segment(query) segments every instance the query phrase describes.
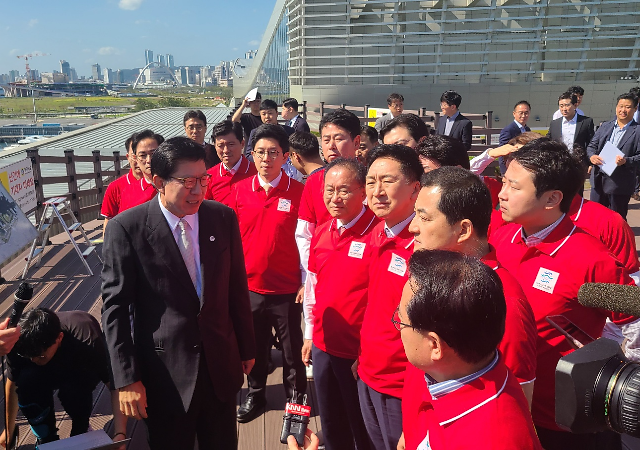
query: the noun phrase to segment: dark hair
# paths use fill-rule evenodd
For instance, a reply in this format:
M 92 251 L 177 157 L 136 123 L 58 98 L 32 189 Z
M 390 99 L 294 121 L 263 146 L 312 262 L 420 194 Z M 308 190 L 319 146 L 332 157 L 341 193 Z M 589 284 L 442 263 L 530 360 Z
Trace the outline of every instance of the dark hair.
M 431 135 L 418 144 L 415 150 L 419 155 L 435 161 L 441 166 L 460 166 L 465 169 L 470 170 L 470 162 L 466 148 L 462 142 L 449 136 L 441 135 Z
M 130 137 L 126 139 L 125 144 L 125 148 L 127 152 L 128 152 L 133 141 L 137 133 L 133 133 Z
M 149 139 L 154 139 L 159 146 L 164 142 L 164 138 L 160 135 L 155 133 L 150 129 L 146 129 L 142 131 L 133 135 L 132 136 L 132 142 L 131 146 L 134 154 L 136 154 L 138 145 L 142 140 Z
M 360 135 L 361 128 L 360 119 L 353 113 L 345 109 L 338 109 L 326 114 L 322 118 L 319 127 L 319 131 L 321 135 L 324 127 L 328 124 L 333 124 L 347 131 L 352 139 L 354 139 Z
M 355 175 L 355 179 L 360 186 L 365 186 L 366 175 L 367 171 L 363 164 L 354 158 L 345 158 L 339 157 L 334 160 L 325 168 L 324 173 L 324 179 L 326 179 L 326 176 L 329 171 L 336 167 L 343 167 L 351 171 Z
M 620 94 L 617 98 L 616 105 L 621 100 L 628 100 L 632 101 L 633 108 L 637 108 L 638 104 L 638 97 L 632 93 L 628 92 L 626 93 Z
M 262 96 L 260 92 L 256 92 L 256 95 L 255 100 L 263 99 L 262 98 Z
M 167 140 L 159 146 L 153 154 L 150 165 L 152 175 L 157 175 L 167 181 L 175 172 L 180 162 L 184 161 L 195 162 L 205 160 L 205 151 L 203 147 L 185 136 L 177 136 Z
M 520 101 L 516 103 L 514 107 L 514 112 L 515 110 L 520 105 L 526 105 L 531 111 L 531 106 L 529 102 L 525 100 L 520 100 Z
M 228 135 L 233 133 L 240 143 L 244 139 L 243 129 L 240 123 L 226 120 L 216 124 L 212 130 L 211 139 L 214 143 L 217 137 Z
M 392 101 L 400 100 L 398 101 L 404 102 L 404 98 L 401 94 L 395 93 L 391 93 L 387 99 L 387 104 L 390 105 L 394 102 Z
M 291 107 L 296 111 L 298 111 L 299 105 L 297 99 L 293 98 L 288 98 L 283 101 L 283 107 Z
M 406 113 L 408 114 L 401 114 L 389 121 L 385 127 L 380 132 L 380 139 L 384 140 L 384 136 L 396 127 L 403 127 L 407 129 L 412 137 L 416 142 L 420 142 L 420 139 L 429 135 L 429 128 L 420 117 L 414 114 Z
M 387 158 L 395 160 L 400 164 L 403 175 L 411 182 L 419 181 L 421 176 L 424 172 L 417 153 L 409 147 L 397 144 L 381 144 L 370 151 L 367 155 L 367 172 L 376 160 L 382 158 Z
M 506 312 L 506 304 L 501 280 L 494 270 L 477 258 L 457 252 L 438 250 L 429 251 L 421 250 L 415 252 L 409 260 L 410 284 L 414 294 L 407 305 L 407 315 L 412 327 L 418 330 L 435 333 L 467 363 L 478 363 L 495 351 L 504 335 Z
M 274 124 L 262 124 L 255 130 L 252 143 L 251 143 L 254 150 L 257 142 L 261 139 L 266 138 L 275 139 L 278 143 L 284 154 L 289 151 L 289 138 L 282 126 Z
M 490 191 L 483 181 L 479 177 L 467 170 L 457 167 L 444 166 L 431 171 L 422 175 L 421 182 L 421 187 L 439 187 L 440 197 L 438 204 L 438 210 L 444 214 L 450 226 L 464 219 L 470 220 L 477 235 L 481 238 L 486 238 L 492 212 L 492 203 Z
M 272 100 L 268 99 L 266 99 L 261 102 L 260 107 L 260 111 L 267 110 L 273 110 L 278 111 L 278 106 L 276 102 Z
M 571 86 L 568 90 L 568 91 L 578 95 L 583 96 L 585 91 L 584 90 L 581 86 Z
M 23 315 L 19 323 L 21 330 L 20 336 L 14 348 L 16 353 L 28 358 L 39 356 L 55 343 L 61 331 L 61 325 L 58 316 L 51 310 L 44 308 L 36 308 L 28 311 Z
M 637 86 L 630 89 L 629 92 L 633 94 L 637 97 L 640 97 L 640 87 Z
M 451 90 L 447 90 L 441 95 L 440 102 L 443 102 L 448 104 L 449 105 L 455 105 L 458 109 L 461 103 L 462 99 L 462 97 L 455 91 Z
M 290 151 L 295 152 L 305 159 L 314 159 L 320 157 L 320 148 L 318 138 L 313 134 L 305 132 L 295 132 L 287 138 L 289 141 Z
M 371 142 L 376 143 L 378 142 L 378 131 L 373 127 L 366 125 L 361 128 L 360 136 L 366 136 Z
M 533 175 L 533 182 L 536 189 L 536 197 L 540 198 L 544 193 L 553 190 L 558 190 L 562 192 L 563 198 L 560 204 L 560 212 L 567 213 L 574 197 L 578 191 L 578 187 L 583 179 L 583 172 L 581 167 L 570 154 L 565 144 L 543 137 L 530 142 L 511 154 L 512 160 L 517 162 Z
M 558 97 L 558 102 L 561 100 L 569 99 L 571 103 L 571 104 L 576 105 L 578 101 L 577 96 L 575 93 L 568 91 L 563 93 Z
M 183 118 L 183 125 L 186 125 L 186 122 L 190 119 L 198 119 L 198 120 L 202 121 L 205 127 L 207 126 L 207 122 L 205 114 L 200 110 L 190 110 L 185 113 L 185 114 Z

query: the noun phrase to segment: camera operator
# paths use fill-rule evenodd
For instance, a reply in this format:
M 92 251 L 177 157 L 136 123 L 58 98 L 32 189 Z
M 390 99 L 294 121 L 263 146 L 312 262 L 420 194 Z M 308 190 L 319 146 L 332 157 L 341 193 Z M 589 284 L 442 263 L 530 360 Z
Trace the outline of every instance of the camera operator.
M 37 308 L 26 312 L 20 321 L 21 335 L 8 357 L 8 381 L 6 387 L 8 430 L 14 430 L 18 406 L 26 418 L 37 440 L 37 445 L 58 440 L 53 394 L 57 389 L 59 400 L 72 421 L 71 436 L 87 432 L 93 403 L 92 393 L 100 381 L 108 385 L 110 372 L 104 339 L 99 325 L 95 318 L 86 312 L 76 311 L 55 313 L 45 308 Z M 117 391 L 112 391 L 112 402 L 115 430 L 114 438 L 121 440 L 126 438 L 126 419 L 119 411 Z M 5 446 L 11 439 L 4 431 L 0 438 L 0 445 Z

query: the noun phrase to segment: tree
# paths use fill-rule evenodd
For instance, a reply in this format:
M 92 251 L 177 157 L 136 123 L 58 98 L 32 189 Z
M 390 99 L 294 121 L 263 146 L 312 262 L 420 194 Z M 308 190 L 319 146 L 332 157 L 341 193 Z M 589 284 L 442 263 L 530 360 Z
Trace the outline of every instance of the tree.
M 139 98 L 135 100 L 134 104 L 135 106 L 134 111 L 137 112 L 145 110 L 157 108 L 157 105 L 152 101 L 148 99 L 144 98 Z
M 188 99 L 173 97 L 162 97 L 158 102 L 158 107 L 189 107 L 190 103 Z

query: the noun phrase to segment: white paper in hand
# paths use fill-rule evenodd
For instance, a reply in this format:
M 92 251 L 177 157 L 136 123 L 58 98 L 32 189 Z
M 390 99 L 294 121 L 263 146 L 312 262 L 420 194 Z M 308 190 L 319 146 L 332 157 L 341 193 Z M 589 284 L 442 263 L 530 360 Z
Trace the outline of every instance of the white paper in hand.
M 258 88 L 254 88 L 248 92 L 245 98 L 249 100 L 249 101 L 253 101 L 256 99 L 257 91 L 258 93 Z
M 605 145 L 599 155 L 603 159 L 604 163 L 600 167 L 601 170 L 609 176 L 611 176 L 614 171 L 618 167 L 616 163 L 616 156 L 620 156 L 624 157 L 624 153 L 614 145 L 610 142 L 606 142 Z

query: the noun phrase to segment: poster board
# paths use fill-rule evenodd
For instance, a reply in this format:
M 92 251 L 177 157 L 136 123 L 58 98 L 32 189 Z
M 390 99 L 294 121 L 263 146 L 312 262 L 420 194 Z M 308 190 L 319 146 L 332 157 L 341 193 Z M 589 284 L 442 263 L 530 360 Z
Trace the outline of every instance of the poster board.
M 35 185 L 31 161 L 29 157 L 11 164 L 0 168 L 0 182 L 18 205 L 23 212 L 26 212 L 36 208 L 37 204 Z
M 35 228 L 12 197 L 7 191 L 2 183 L 0 183 L 0 264 L 4 263 L 15 254 L 21 251 L 37 237 L 37 232 Z
M 371 108 L 371 106 L 368 110 L 368 117 L 376 119 L 383 116 L 385 114 L 391 113 L 389 112 L 391 111 L 387 108 Z M 369 122 L 366 124 L 374 128 L 375 124 L 375 120 L 373 122 Z

